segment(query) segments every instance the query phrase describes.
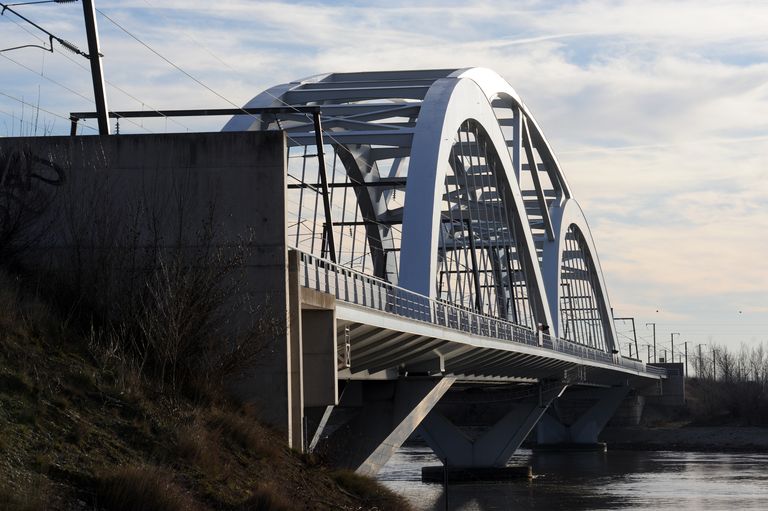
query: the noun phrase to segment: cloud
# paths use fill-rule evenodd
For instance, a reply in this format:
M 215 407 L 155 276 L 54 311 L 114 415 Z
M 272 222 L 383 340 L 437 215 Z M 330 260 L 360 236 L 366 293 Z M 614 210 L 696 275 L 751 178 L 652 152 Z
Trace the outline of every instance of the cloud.
M 365 2 L 302 2 L 102 0 L 98 7 L 159 52 L 235 104 L 242 104 L 270 85 L 329 71 L 340 71 L 484 66 L 496 70 L 516 88 L 543 128 L 592 227 L 613 303 L 627 314 L 654 318 L 660 305 L 666 322 L 701 320 L 727 308 L 723 295 L 766 324 L 768 273 L 762 269 L 768 229 L 768 41 L 765 37 L 768 4 L 757 2 L 682 1 L 678 2 L 594 0 L 560 2 L 526 1 L 390 2 L 384 7 Z M 107 79 L 130 94 L 108 87 L 112 109 L 221 107 L 232 106 L 154 56 L 104 18 L 99 17 Z M 87 101 L 1 58 L 0 91 L 34 102 L 40 89 L 41 106 L 66 117 L 69 111 L 94 109 Z M 9 56 L 90 97 L 90 73 L 61 55 L 24 50 Z M 80 8 L 63 5 L 25 8 L 32 19 L 85 48 Z M 143 121 L 144 128 L 155 130 L 218 129 L 225 120 L 182 120 L 183 127 L 162 121 Z M 0 135 L 12 133 L 20 112 L 19 104 L 0 96 Z M 5 17 L 0 18 L 0 45 L 36 40 Z M 65 134 L 68 123 L 58 118 L 55 128 Z M 142 131 L 124 123 L 124 131 Z M 69 56 L 84 66 L 88 61 Z

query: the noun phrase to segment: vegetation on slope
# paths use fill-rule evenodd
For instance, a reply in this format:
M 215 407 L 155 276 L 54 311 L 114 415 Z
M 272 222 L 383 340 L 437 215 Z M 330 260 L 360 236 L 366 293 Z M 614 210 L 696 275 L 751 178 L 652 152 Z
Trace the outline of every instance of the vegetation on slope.
M 146 321 L 150 308 L 136 309 L 132 318 L 124 315 L 120 321 L 105 321 L 103 316 L 83 321 L 84 316 L 45 293 L 46 299 L 19 276 L 3 273 L 0 277 L 0 508 L 11 510 L 74 509 L 129 510 L 406 509 L 405 501 L 368 479 L 324 467 L 315 458 L 290 451 L 275 433 L 258 422 L 258 411 L 229 402 L 215 378 L 195 379 L 197 352 L 166 358 L 156 341 L 173 337 L 167 326 L 177 320 L 179 329 L 188 324 L 178 307 L 162 309 L 162 301 L 171 297 L 154 288 L 156 301 L 151 304 L 156 312 L 178 314 Z M 184 289 L 170 284 L 186 281 L 182 279 L 153 281 L 174 294 Z M 144 300 L 153 296 L 152 280 L 146 282 Z M 196 337 L 192 331 L 176 337 L 180 343 Z M 216 326 L 214 322 L 196 324 L 197 332 Z M 199 302 L 191 298 L 185 306 L 193 309 Z M 163 331 L 155 332 L 141 326 L 153 325 Z

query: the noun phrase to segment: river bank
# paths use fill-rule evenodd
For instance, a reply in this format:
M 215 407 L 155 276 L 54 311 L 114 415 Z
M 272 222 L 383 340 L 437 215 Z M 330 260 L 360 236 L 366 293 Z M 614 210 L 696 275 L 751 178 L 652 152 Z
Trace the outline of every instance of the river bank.
M 665 450 L 678 451 L 717 452 L 768 452 L 768 428 L 760 427 L 711 426 L 707 427 L 687 426 L 648 427 L 637 426 L 635 427 L 608 427 L 600 434 L 600 441 L 606 442 L 610 450 L 660 451 Z

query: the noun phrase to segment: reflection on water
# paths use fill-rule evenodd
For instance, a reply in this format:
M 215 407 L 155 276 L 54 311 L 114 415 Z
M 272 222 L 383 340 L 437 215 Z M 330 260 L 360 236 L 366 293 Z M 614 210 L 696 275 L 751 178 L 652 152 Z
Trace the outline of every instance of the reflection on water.
M 725 454 L 715 453 L 610 451 L 606 453 L 533 453 L 528 450 L 519 450 L 509 465 L 531 465 L 537 477 L 532 481 L 517 481 L 504 483 L 452 484 L 448 490 L 448 510 L 596 510 L 625 509 L 657 511 L 710 510 L 768 510 L 768 454 Z M 439 465 L 439 461 L 428 447 L 415 445 L 402 448 L 382 470 L 378 478 L 387 486 L 406 496 L 417 510 L 446 510 L 443 485 L 422 483 L 420 479 L 421 466 Z

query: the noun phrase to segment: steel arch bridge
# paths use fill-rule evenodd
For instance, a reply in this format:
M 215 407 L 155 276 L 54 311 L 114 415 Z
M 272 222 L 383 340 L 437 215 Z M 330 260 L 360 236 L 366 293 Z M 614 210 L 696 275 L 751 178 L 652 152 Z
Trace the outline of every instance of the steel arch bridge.
M 514 89 L 494 71 L 481 68 L 325 74 L 272 87 L 249 101 L 247 108 L 283 107 L 280 113 L 232 117 L 224 131 L 284 129 L 289 143 L 287 240 L 294 247 L 431 298 L 533 329 L 541 329 L 558 338 L 614 354 L 617 344 L 610 303 L 595 246 L 584 215 L 543 132 Z M 313 119 L 295 107 L 320 106 L 322 116 L 324 168 L 317 164 L 318 147 Z

